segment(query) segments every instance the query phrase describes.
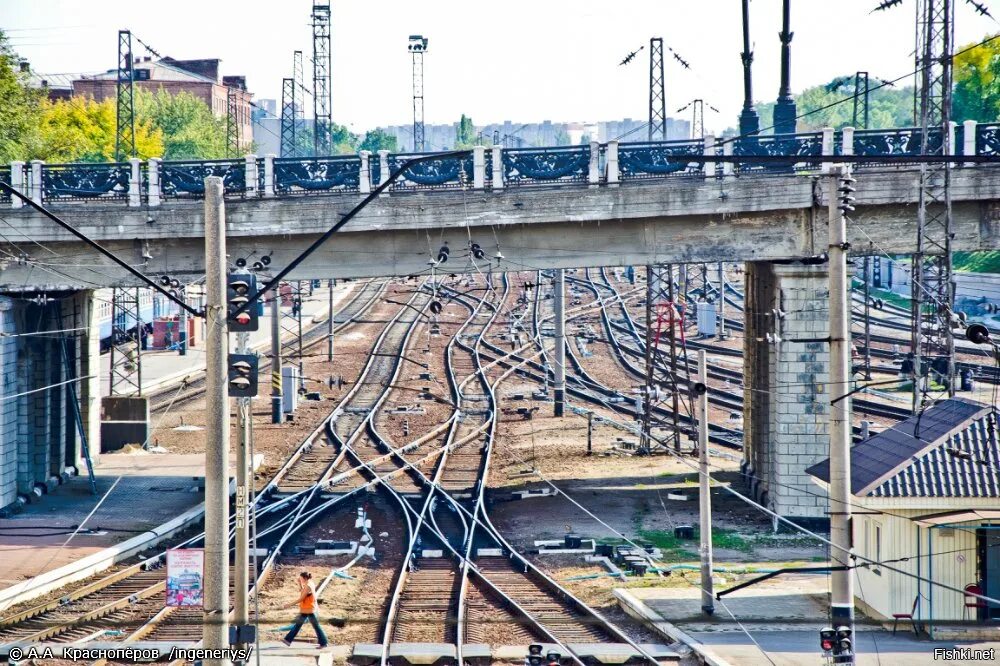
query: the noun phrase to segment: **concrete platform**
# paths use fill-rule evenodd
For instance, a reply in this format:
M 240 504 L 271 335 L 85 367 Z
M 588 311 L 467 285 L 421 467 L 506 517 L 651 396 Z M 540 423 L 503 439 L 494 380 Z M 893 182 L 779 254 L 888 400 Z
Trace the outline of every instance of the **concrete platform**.
M 92 494 L 87 474 L 75 477 L 51 491 L 37 502 L 28 504 L 23 512 L 0 521 L 0 600 L 0 609 L 4 608 L 12 596 L 23 596 L 38 583 L 27 583 L 33 578 L 73 564 L 140 537 L 155 541 L 165 524 L 194 522 L 198 519 L 203 499 L 204 456 L 199 454 L 116 453 L 103 455 L 95 470 L 97 494 Z M 259 466 L 263 458 L 258 455 L 253 464 Z M 84 528 L 70 538 L 79 524 Z

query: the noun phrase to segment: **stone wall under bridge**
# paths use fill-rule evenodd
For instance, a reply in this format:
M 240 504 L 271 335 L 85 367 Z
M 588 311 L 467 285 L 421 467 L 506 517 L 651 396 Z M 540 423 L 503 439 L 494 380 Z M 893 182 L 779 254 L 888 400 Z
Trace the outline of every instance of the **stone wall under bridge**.
M 804 469 L 829 456 L 828 421 L 832 396 L 829 384 L 829 343 L 810 339 L 826 339 L 829 335 L 829 291 L 827 266 L 800 262 L 747 262 L 745 276 L 744 403 L 744 448 L 741 469 L 754 497 L 781 516 L 804 524 L 823 524 L 828 522 L 828 501 L 825 491 L 812 482 Z

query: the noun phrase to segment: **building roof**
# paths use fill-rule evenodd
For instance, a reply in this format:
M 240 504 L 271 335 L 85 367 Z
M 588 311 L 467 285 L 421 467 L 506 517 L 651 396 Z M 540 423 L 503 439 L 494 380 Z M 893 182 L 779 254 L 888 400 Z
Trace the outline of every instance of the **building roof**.
M 151 60 L 137 60 L 133 66 L 135 70 L 146 69 L 150 70 L 149 81 L 175 81 L 209 83 L 218 83 L 215 80 L 179 66 L 169 59 Z M 85 79 L 110 80 L 117 80 L 118 70 L 114 69 L 91 76 L 81 77 Z
M 971 497 L 1000 498 L 1000 446 L 998 442 L 998 417 L 992 407 L 966 399 L 954 398 L 936 403 L 918 416 L 914 416 L 853 446 L 851 450 L 851 491 L 856 497 Z M 829 459 L 807 468 L 807 473 L 824 482 L 829 482 Z

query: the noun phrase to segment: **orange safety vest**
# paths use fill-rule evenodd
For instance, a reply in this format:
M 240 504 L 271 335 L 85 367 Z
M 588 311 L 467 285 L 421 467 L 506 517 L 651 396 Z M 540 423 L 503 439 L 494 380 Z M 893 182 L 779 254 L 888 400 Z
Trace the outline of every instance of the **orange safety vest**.
M 315 611 L 315 595 L 311 587 L 307 592 L 305 597 L 299 601 L 300 614 L 313 614 Z

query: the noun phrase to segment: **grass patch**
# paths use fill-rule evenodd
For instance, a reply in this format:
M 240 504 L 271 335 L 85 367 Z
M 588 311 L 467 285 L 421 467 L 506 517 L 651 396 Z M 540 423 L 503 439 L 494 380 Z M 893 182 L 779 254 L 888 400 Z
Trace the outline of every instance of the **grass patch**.
M 691 548 L 696 548 L 700 538 L 699 532 L 696 528 L 694 540 L 680 540 L 671 531 L 659 530 L 646 530 L 642 529 L 638 531 L 641 538 L 664 551 L 665 556 L 668 552 L 678 552 L 682 551 L 696 556 L 697 552 L 692 552 Z M 713 547 L 722 549 L 751 552 L 758 538 L 740 534 L 732 529 L 713 529 L 712 538 Z
M 1000 251 L 984 251 L 982 252 L 955 252 L 953 255 L 953 262 L 954 270 L 958 271 L 980 273 L 1000 273 Z

